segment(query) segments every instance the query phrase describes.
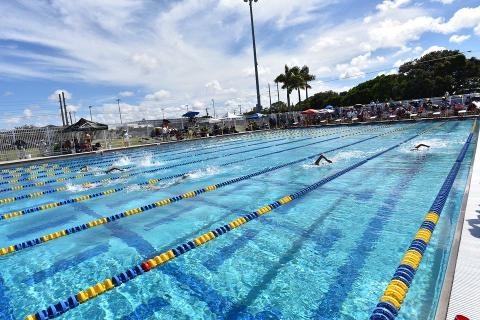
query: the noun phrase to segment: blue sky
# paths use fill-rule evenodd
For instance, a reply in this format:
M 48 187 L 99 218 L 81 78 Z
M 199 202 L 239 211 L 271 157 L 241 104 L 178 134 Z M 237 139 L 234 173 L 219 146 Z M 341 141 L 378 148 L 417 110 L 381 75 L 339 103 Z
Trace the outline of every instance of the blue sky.
M 69 110 L 76 111 L 76 118 L 88 117 L 88 106 L 93 106 L 94 120 L 112 123 L 119 121 L 116 99 L 120 99 L 124 119 L 133 120 L 161 118 L 163 110 L 167 117 L 180 116 L 188 108 L 212 114 L 211 100 L 215 99 L 217 114 L 250 109 L 255 105 L 255 88 L 248 6 L 242 0 L 184 0 L 180 1 L 126 0 L 48 0 L 0 1 L 0 12 L 7 13 L 0 20 L 0 129 L 26 124 L 44 125 L 61 123 L 55 92 L 62 90 L 67 92 Z M 268 106 L 268 85 L 282 70 L 285 64 L 308 65 L 317 79 L 312 85 L 312 93 L 325 90 L 345 90 L 376 75 L 368 72 L 381 70 L 385 73 L 394 72 L 401 63 L 435 49 L 445 48 L 471 52 L 468 56 L 480 56 L 480 6 L 478 0 L 361 0 L 259 0 L 254 6 L 262 99 L 262 105 Z M 285 93 L 281 91 L 281 99 L 285 101 Z

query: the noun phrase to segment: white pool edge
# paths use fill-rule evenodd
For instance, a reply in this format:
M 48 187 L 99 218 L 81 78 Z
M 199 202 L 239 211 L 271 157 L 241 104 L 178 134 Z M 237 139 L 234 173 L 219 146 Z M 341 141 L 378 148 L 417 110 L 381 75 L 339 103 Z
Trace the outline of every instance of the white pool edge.
M 476 156 L 480 153 L 480 144 L 478 140 L 478 128 L 475 133 L 477 136 L 476 148 L 472 160 L 466 185 L 459 218 L 456 227 L 449 259 L 440 297 L 436 313 L 435 320 L 453 320 L 456 315 L 463 315 L 473 320 L 480 319 L 480 309 L 478 305 L 478 298 L 480 295 L 480 250 L 474 250 L 473 255 L 471 250 L 475 245 L 480 249 L 480 240 L 470 234 L 468 220 L 477 218 L 478 213 L 475 211 L 480 203 L 480 157 Z

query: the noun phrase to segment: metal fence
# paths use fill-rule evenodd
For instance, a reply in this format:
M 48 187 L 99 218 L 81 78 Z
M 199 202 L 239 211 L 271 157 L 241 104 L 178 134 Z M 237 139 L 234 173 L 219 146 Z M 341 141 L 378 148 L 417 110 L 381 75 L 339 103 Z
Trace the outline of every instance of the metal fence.
M 311 118 L 304 116 L 299 112 L 291 112 L 271 114 L 257 119 L 246 119 L 248 118 L 218 120 L 205 118 L 187 119 L 183 118 L 175 119 L 169 119 L 169 128 L 174 130 L 166 137 L 162 133 L 163 119 L 153 120 L 145 120 L 124 124 L 117 124 L 109 125 L 109 130 L 90 133 L 93 145 L 97 144 L 98 148 L 106 149 L 175 140 L 189 139 L 229 133 L 269 128 L 276 129 L 299 125 L 319 124 L 326 122 L 319 118 L 317 122 L 311 122 Z M 40 157 L 79 152 L 78 148 L 64 147 L 67 142 L 71 146 L 75 145 L 74 138 L 81 145 L 84 135 L 83 133 L 64 133 L 62 127 L 48 126 L 44 127 L 20 128 L 0 131 L 0 161 Z M 475 94 L 460 96 L 452 96 L 448 98 L 449 105 L 464 104 L 472 100 L 480 101 L 480 95 Z M 341 111 L 331 115 L 327 123 L 332 122 L 336 123 L 349 122 L 348 119 L 343 119 L 341 108 L 335 108 Z M 391 116 L 386 110 L 374 121 L 383 120 L 391 120 Z M 443 96 L 429 99 L 434 104 L 439 104 L 444 101 Z M 454 115 L 453 108 L 446 111 L 445 116 Z M 411 101 L 401 101 L 392 103 L 408 105 Z M 428 112 L 418 116 L 429 116 Z M 366 105 L 365 109 L 373 107 Z M 479 109 L 474 113 L 478 114 Z

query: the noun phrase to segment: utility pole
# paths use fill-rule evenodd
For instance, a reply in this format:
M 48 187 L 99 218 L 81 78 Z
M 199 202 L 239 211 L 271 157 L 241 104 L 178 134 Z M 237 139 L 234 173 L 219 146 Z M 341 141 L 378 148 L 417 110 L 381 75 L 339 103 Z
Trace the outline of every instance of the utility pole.
M 272 103 L 271 94 L 270 84 L 268 82 L 269 97 L 270 105 L 270 109 L 272 107 Z
M 208 117 L 209 116 L 208 112 L 208 108 L 209 107 L 205 108 L 206 112 L 206 116 Z
M 58 94 L 60 107 L 61 114 L 62 118 L 62 122 L 63 126 L 67 125 L 65 123 L 65 119 L 63 107 L 61 96 L 61 94 Z
M 92 116 L 92 110 L 91 112 L 92 106 L 89 106 L 90 115 L 91 121 L 93 121 Z
M 242 106 L 241 105 L 237 105 L 239 106 L 240 114 L 241 116 L 242 113 L 242 109 L 241 111 Z
M 212 99 L 212 103 L 214 115 L 214 118 L 216 118 L 215 105 L 214 99 Z
M 251 26 L 252 36 L 253 47 L 254 59 L 255 74 L 256 82 L 257 100 L 256 111 L 260 112 L 262 108 L 261 104 L 260 95 L 259 83 L 258 74 L 258 66 L 256 50 L 255 34 L 254 29 L 253 10 L 252 6 L 252 2 L 256 2 L 259 0 L 244 0 L 244 3 L 248 1 L 250 9 Z
M 71 124 L 73 124 L 72 117 L 72 113 L 73 112 L 69 111 L 70 121 Z
M 120 99 L 117 99 L 117 103 L 119 112 L 120 120 L 121 124 L 123 124 L 122 117 L 122 115 L 120 107 Z
M 69 123 L 68 125 L 67 109 L 65 97 L 64 93 L 62 90 L 62 95 L 64 110 L 66 120 L 66 124 L 68 127 Z M 70 124 L 74 124 L 73 123 L 71 120 L 71 116 L 70 118 Z

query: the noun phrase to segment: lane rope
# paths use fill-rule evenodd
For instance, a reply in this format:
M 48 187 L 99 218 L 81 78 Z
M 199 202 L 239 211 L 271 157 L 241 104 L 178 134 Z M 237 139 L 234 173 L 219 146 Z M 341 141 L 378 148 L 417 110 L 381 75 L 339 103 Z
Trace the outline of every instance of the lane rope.
M 47 308 L 26 316 L 25 320 L 42 320 L 55 318 L 80 305 L 135 278 L 140 275 L 164 264 L 184 254 L 205 244 L 210 241 L 223 235 L 281 206 L 288 204 L 294 200 L 302 197 L 316 189 L 337 178 L 390 151 L 428 131 L 428 129 L 399 143 L 333 174 L 295 193 L 288 195 L 249 214 L 240 217 L 224 225 L 209 232 L 205 233 L 194 239 L 144 261 L 121 273 L 96 284 L 69 297 L 47 307 Z
M 444 207 L 461 166 L 472 140 L 476 125 L 476 119 L 472 130 L 462 148 L 458 156 L 432 204 L 424 220 L 414 238 L 411 244 L 405 253 L 398 267 L 375 308 L 370 316 L 370 320 L 392 320 L 397 317 L 421 262 Z
M 8 246 L 0 249 L 0 256 L 9 255 L 19 251 L 39 245 L 49 241 L 63 237 L 121 219 L 126 217 L 153 209 L 157 207 L 164 206 L 181 200 L 195 197 L 203 193 L 211 192 L 226 186 L 286 167 L 291 165 L 300 163 L 318 156 L 317 154 L 272 167 L 266 168 L 260 171 L 209 186 L 193 191 L 188 192 L 169 198 L 157 201 L 153 203 L 140 207 L 127 210 L 115 215 L 100 218 L 72 227 L 58 231 L 30 240 L 21 243 Z M 80 197 L 25 210 L 15 212 L 2 216 L 3 219 L 8 219 L 46 210 L 76 202 L 79 202 L 117 192 L 113 189 L 100 193 Z M 324 153 L 336 151 L 360 143 L 371 140 L 383 135 L 393 133 L 389 132 L 367 138 L 325 151 Z M 394 132 L 400 129 L 392 130 Z

